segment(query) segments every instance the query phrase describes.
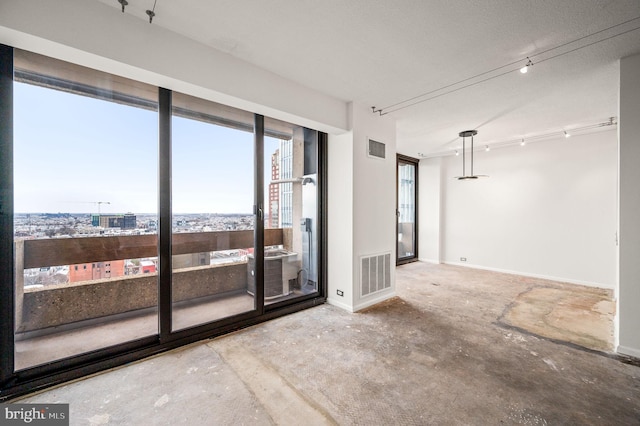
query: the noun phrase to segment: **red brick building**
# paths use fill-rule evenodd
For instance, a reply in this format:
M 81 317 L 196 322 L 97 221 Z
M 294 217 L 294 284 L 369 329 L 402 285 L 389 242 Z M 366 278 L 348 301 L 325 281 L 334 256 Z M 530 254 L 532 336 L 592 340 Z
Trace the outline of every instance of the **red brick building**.
M 115 260 L 111 261 L 90 263 L 70 265 L 69 270 L 69 282 L 74 282 L 94 280 L 124 276 L 124 260 Z

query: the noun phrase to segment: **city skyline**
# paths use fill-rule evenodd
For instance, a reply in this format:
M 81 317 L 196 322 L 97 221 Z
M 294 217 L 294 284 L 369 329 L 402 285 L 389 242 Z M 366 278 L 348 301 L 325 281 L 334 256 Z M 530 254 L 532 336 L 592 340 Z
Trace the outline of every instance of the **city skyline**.
M 47 213 L 105 214 L 124 213 L 155 214 L 157 210 L 157 149 L 157 112 L 22 83 L 14 83 L 14 212 L 22 214 Z M 173 116 L 172 197 L 174 214 L 216 213 L 221 214 L 251 214 L 253 210 L 253 137 L 252 133 Z M 279 140 L 265 136 L 264 158 L 265 168 L 265 200 L 267 200 L 271 153 L 278 149 Z

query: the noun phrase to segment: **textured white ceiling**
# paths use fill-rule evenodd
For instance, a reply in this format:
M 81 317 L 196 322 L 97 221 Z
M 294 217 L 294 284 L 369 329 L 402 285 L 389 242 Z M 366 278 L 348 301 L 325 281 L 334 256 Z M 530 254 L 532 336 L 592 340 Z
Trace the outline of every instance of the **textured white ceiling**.
M 459 142 L 457 135 L 461 130 L 478 129 L 477 143 L 488 144 L 591 124 L 617 115 L 618 58 L 640 52 L 640 29 L 554 58 L 550 57 L 640 26 L 640 19 L 541 55 L 544 51 L 640 16 L 640 0 L 482 0 L 400 0 L 388 1 L 366 0 L 253 0 L 249 1 L 229 0 L 157 0 L 156 15 L 153 23 L 225 52 L 287 78 L 340 99 L 383 108 L 530 56 L 535 63 L 530 72 L 523 76 L 517 70 L 525 61 L 452 87 L 460 90 L 390 113 L 398 122 L 398 151 L 412 156 L 455 148 Z M 128 12 L 148 20 L 144 10 L 153 7 L 154 0 L 129 0 Z M 514 71 L 464 89 L 459 87 L 510 70 Z M 118 0 L 99 0 L 119 9 Z

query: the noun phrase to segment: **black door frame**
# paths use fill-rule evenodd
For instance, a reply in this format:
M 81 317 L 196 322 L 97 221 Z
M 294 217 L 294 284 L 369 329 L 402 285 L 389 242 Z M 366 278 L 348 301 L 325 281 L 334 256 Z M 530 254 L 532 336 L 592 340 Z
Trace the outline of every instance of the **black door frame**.
M 395 229 L 396 253 L 396 265 L 400 265 L 413 262 L 418 261 L 418 212 L 418 196 L 419 192 L 418 188 L 419 182 L 418 176 L 419 168 L 419 159 L 397 153 L 396 158 L 396 225 Z M 401 164 L 412 164 L 415 168 L 414 202 L 414 229 L 413 236 L 414 240 L 413 244 L 414 250 L 414 256 L 400 258 L 398 248 L 399 223 L 398 219 L 400 214 L 399 205 L 399 168 Z

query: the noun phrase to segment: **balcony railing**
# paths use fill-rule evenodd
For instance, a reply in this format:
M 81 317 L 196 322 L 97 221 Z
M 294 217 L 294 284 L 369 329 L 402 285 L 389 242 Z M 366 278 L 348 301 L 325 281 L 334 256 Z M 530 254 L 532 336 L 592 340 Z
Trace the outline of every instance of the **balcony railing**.
M 138 236 L 121 236 L 25 240 L 15 242 L 16 270 L 16 333 L 36 331 L 119 314 L 132 313 L 157 306 L 157 274 L 147 274 L 124 276 L 88 281 L 49 285 L 38 288 L 24 288 L 24 269 L 154 257 L 158 254 L 157 235 L 142 235 Z M 248 279 L 246 262 L 237 262 L 232 264 L 195 266 L 173 271 L 173 302 L 178 302 L 242 291 L 247 289 Z M 176 255 L 231 250 L 246 249 L 254 246 L 254 230 L 172 234 L 172 254 Z M 290 238 L 286 229 L 265 229 L 265 246 L 285 245 Z

